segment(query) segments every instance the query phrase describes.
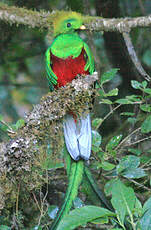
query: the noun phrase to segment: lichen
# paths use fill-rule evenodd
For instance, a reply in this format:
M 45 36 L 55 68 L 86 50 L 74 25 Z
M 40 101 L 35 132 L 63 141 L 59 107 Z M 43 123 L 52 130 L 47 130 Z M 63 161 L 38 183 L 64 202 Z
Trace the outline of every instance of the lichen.
M 40 104 L 36 105 L 30 113 L 26 115 L 25 120 L 26 118 L 25 126 L 18 130 L 17 134 L 7 143 L 1 143 L 0 146 L 0 210 L 8 211 L 17 204 L 19 198 L 21 199 L 22 207 L 26 207 L 30 196 L 44 185 L 51 181 L 50 164 L 62 162 L 62 151 L 64 144 L 63 132 L 62 127 L 64 116 L 71 111 L 76 114 L 77 118 L 82 115 L 87 114 L 92 106 L 92 97 L 95 91 L 90 87 L 96 79 L 97 74 L 95 73 L 93 77 L 89 76 L 84 77 L 80 76 L 71 83 L 42 97 Z M 51 153 L 48 153 L 48 146 L 50 147 Z M 35 202 L 32 198 L 31 207 Z

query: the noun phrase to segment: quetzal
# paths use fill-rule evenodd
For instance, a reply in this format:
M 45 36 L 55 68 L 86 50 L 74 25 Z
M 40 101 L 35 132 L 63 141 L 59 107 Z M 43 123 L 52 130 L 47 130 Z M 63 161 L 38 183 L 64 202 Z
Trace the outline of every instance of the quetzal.
M 86 43 L 82 40 L 78 34 L 78 30 L 85 29 L 85 27 L 82 22 L 82 18 L 81 14 L 74 12 L 65 12 L 63 11 L 55 18 L 53 23 L 54 29 L 53 33 L 54 39 L 52 43 L 46 52 L 46 66 L 47 78 L 49 83 L 49 87 L 51 91 L 60 87 L 64 86 L 75 78 L 79 75 L 83 75 L 92 74 L 94 71 L 94 59 L 90 49 Z M 79 186 L 81 182 L 82 178 L 84 172 L 85 178 L 87 178 L 93 189 L 100 196 L 99 192 L 96 187 L 95 183 L 93 187 L 93 180 L 90 173 L 87 167 L 85 171 L 84 168 L 84 160 L 88 160 L 90 156 L 91 152 L 91 131 L 90 116 L 89 114 L 79 118 L 77 118 L 76 114 L 72 114 L 72 111 L 69 111 L 65 118 L 63 127 L 66 146 L 69 153 L 72 159 L 70 159 L 69 175 L 69 183 L 64 202 L 51 228 L 52 229 L 56 229 L 60 221 L 64 215 L 68 213 L 72 205 L 72 201 L 76 198 Z M 107 204 L 102 194 L 101 193 L 101 198 L 105 204 Z

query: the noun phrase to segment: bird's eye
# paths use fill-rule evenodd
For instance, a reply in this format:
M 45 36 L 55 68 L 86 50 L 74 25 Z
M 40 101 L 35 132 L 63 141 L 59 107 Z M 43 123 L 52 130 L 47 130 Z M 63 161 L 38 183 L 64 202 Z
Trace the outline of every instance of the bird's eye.
M 71 23 L 67 23 L 67 27 L 71 27 Z

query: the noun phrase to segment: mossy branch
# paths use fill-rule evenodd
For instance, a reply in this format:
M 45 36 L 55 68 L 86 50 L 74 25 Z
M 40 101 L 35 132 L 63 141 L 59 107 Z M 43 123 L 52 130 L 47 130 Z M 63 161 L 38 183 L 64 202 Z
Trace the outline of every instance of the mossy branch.
M 0 20 L 2 20 L 8 23 L 13 24 L 17 24 L 17 25 L 21 24 L 26 25 L 33 28 L 37 27 L 41 29 L 46 28 L 52 29 L 52 23 L 55 17 L 58 15 L 59 11 L 48 12 L 42 11 L 35 11 L 17 7 L 13 6 L 9 6 L 5 4 L 1 3 L 0 4 Z M 88 29 L 94 31 L 117 31 L 121 33 L 124 32 L 130 32 L 133 28 L 140 27 L 149 27 L 151 24 L 151 15 L 146 16 L 142 17 L 128 18 L 117 18 L 109 19 L 98 17 L 88 16 L 84 15 L 83 20 Z
M 18 25 L 20 24 L 28 26 L 32 28 L 38 27 L 39 28 L 47 28 L 47 19 L 50 14 L 50 12 L 39 11 L 41 12 L 30 10 L 25 8 L 21 8 L 13 6 L 9 6 L 5 4 L 1 3 L 0 4 L 0 20 L 2 20 L 10 24 L 14 24 Z
M 10 198 L 12 195 L 14 190 L 17 189 L 17 184 L 19 180 L 27 190 L 31 190 L 42 186 L 45 181 L 42 175 L 39 171 L 46 171 L 42 164 L 43 160 L 46 160 L 47 152 L 47 146 L 49 142 L 51 147 L 52 147 L 54 142 L 54 149 L 52 148 L 56 153 L 55 156 L 59 159 L 58 153 L 59 155 L 58 149 L 61 144 L 61 140 L 63 136 L 62 131 L 62 125 L 63 119 L 67 112 L 72 111 L 76 111 L 77 116 L 79 114 L 87 113 L 91 104 L 91 97 L 94 93 L 90 86 L 99 78 L 96 72 L 92 75 L 85 76 L 80 76 L 69 84 L 56 90 L 51 93 L 49 93 L 41 99 L 41 103 L 36 105 L 33 109 L 26 117 L 26 123 L 24 127 L 20 129 L 14 137 L 7 143 L 0 143 L 0 211 L 5 205 L 5 199 L 9 199 L 11 201 L 7 203 L 11 204 L 12 200 Z M 53 156 L 51 153 L 51 161 L 53 161 Z

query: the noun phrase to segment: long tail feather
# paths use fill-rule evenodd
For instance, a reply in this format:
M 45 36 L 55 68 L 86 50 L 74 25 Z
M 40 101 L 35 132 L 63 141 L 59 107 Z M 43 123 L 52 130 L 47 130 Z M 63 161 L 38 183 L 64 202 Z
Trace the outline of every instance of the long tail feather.
M 81 160 L 77 162 L 73 161 L 71 162 L 69 178 L 69 182 L 67 190 L 65 197 L 64 202 L 59 212 L 50 229 L 51 230 L 56 230 L 57 228 L 57 227 L 62 219 L 69 211 L 71 209 L 73 200 L 76 198 L 78 191 L 79 186 L 82 180 L 84 165 L 84 164 L 83 160 Z
M 87 182 L 89 187 L 90 187 L 90 189 L 91 191 L 96 197 L 104 207 L 112 211 L 114 210 L 111 204 L 106 198 L 103 192 L 98 186 L 93 176 L 92 175 L 92 174 L 87 166 L 85 166 L 84 170 L 84 174 L 85 180 L 83 180 L 83 184 L 85 184 L 85 182 Z M 93 198 L 94 200 L 94 197 Z

